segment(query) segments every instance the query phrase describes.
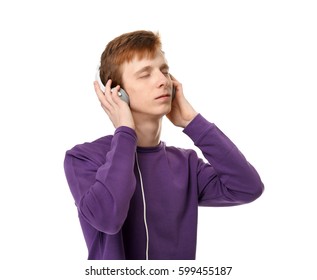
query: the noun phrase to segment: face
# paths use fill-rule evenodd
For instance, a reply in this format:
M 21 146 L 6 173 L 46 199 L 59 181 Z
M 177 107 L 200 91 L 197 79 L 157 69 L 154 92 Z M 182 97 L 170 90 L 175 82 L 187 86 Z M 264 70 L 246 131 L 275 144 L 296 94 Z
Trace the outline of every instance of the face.
M 169 73 L 169 68 L 165 57 L 161 51 L 158 51 L 154 58 L 144 58 L 140 60 L 136 58 L 129 62 L 122 65 L 122 79 L 125 91 L 128 93 L 130 101 L 130 106 L 132 113 L 147 116 L 156 117 L 160 118 L 170 112 L 172 99 L 172 82 Z

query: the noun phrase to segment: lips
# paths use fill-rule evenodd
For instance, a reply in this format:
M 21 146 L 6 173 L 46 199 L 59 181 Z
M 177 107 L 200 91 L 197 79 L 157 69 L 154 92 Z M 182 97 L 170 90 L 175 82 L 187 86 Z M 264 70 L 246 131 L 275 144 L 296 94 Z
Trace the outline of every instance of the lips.
M 156 99 L 164 98 L 172 96 L 169 94 L 163 94 L 155 98 Z

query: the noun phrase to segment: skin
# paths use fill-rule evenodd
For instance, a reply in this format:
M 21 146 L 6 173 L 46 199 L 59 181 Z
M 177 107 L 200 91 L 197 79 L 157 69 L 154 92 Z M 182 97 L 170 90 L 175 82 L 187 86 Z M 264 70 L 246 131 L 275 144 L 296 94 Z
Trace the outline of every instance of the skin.
M 134 58 L 131 62 L 127 62 L 122 65 L 122 78 L 125 91 L 129 94 L 130 106 L 118 97 L 119 85 L 111 91 L 111 79 L 106 83 L 105 92 L 101 91 L 98 82 L 94 81 L 94 88 L 102 107 L 115 127 L 126 126 L 131 128 L 136 131 L 138 141 L 137 145 L 141 147 L 152 147 L 159 144 L 162 125 L 162 118 L 166 115 L 169 120 L 176 126 L 184 128 L 194 119 L 197 113 L 191 105 L 186 99 L 183 93 L 182 84 L 178 81 L 170 74 L 167 62 L 163 53 L 158 51 L 153 59 L 147 58 L 140 59 Z M 172 85 L 176 88 L 175 98 L 172 101 Z

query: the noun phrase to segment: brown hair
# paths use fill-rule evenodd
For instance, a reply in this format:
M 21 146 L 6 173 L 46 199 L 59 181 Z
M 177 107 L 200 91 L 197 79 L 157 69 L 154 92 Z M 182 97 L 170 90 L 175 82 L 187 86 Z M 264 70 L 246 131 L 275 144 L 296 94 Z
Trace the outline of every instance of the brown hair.
M 136 31 L 123 34 L 109 42 L 106 47 L 101 56 L 100 71 L 100 78 L 104 86 L 110 78 L 112 82 L 111 88 L 119 84 L 122 86 L 122 78 L 121 65 L 125 62 L 129 62 L 137 55 L 138 59 L 141 59 L 145 57 L 153 58 L 158 50 L 161 50 L 162 45 L 160 38 L 159 33 L 154 33 L 150 31 L 138 30 L 140 31 Z

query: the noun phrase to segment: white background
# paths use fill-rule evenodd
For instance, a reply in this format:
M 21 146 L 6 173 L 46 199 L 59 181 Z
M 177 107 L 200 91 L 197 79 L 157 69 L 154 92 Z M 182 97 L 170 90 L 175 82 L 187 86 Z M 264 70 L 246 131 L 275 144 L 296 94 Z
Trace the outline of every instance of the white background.
M 64 174 L 63 165 L 65 151 L 76 144 L 92 140 L 113 132 L 112 126 L 99 104 L 93 89 L 94 71 L 107 42 L 122 33 L 142 29 L 160 32 L 172 74 L 183 83 L 184 93 L 193 106 L 209 120 L 216 123 L 235 143 L 259 172 L 266 188 L 262 197 L 253 203 L 233 208 L 201 208 L 198 229 L 197 260 L 189 265 L 234 266 L 229 279 L 316 279 L 316 212 L 316 101 L 312 98 L 317 92 L 317 11 L 314 1 L 201 1 L 130 1 L 126 0 L 106 1 L 22 1 L 0 1 L 0 25 L 1 37 L 0 50 L 1 192 L 1 226 L 0 251 L 3 279 L 31 279 L 31 275 L 49 279 L 78 279 L 83 276 L 83 269 L 91 264 L 85 261 L 87 254 L 76 211 Z M 194 148 L 192 143 L 181 131 L 165 120 L 162 137 L 167 144 L 188 148 Z M 161 267 L 172 262 L 159 262 Z M 197 275 L 195 279 L 208 279 Z

